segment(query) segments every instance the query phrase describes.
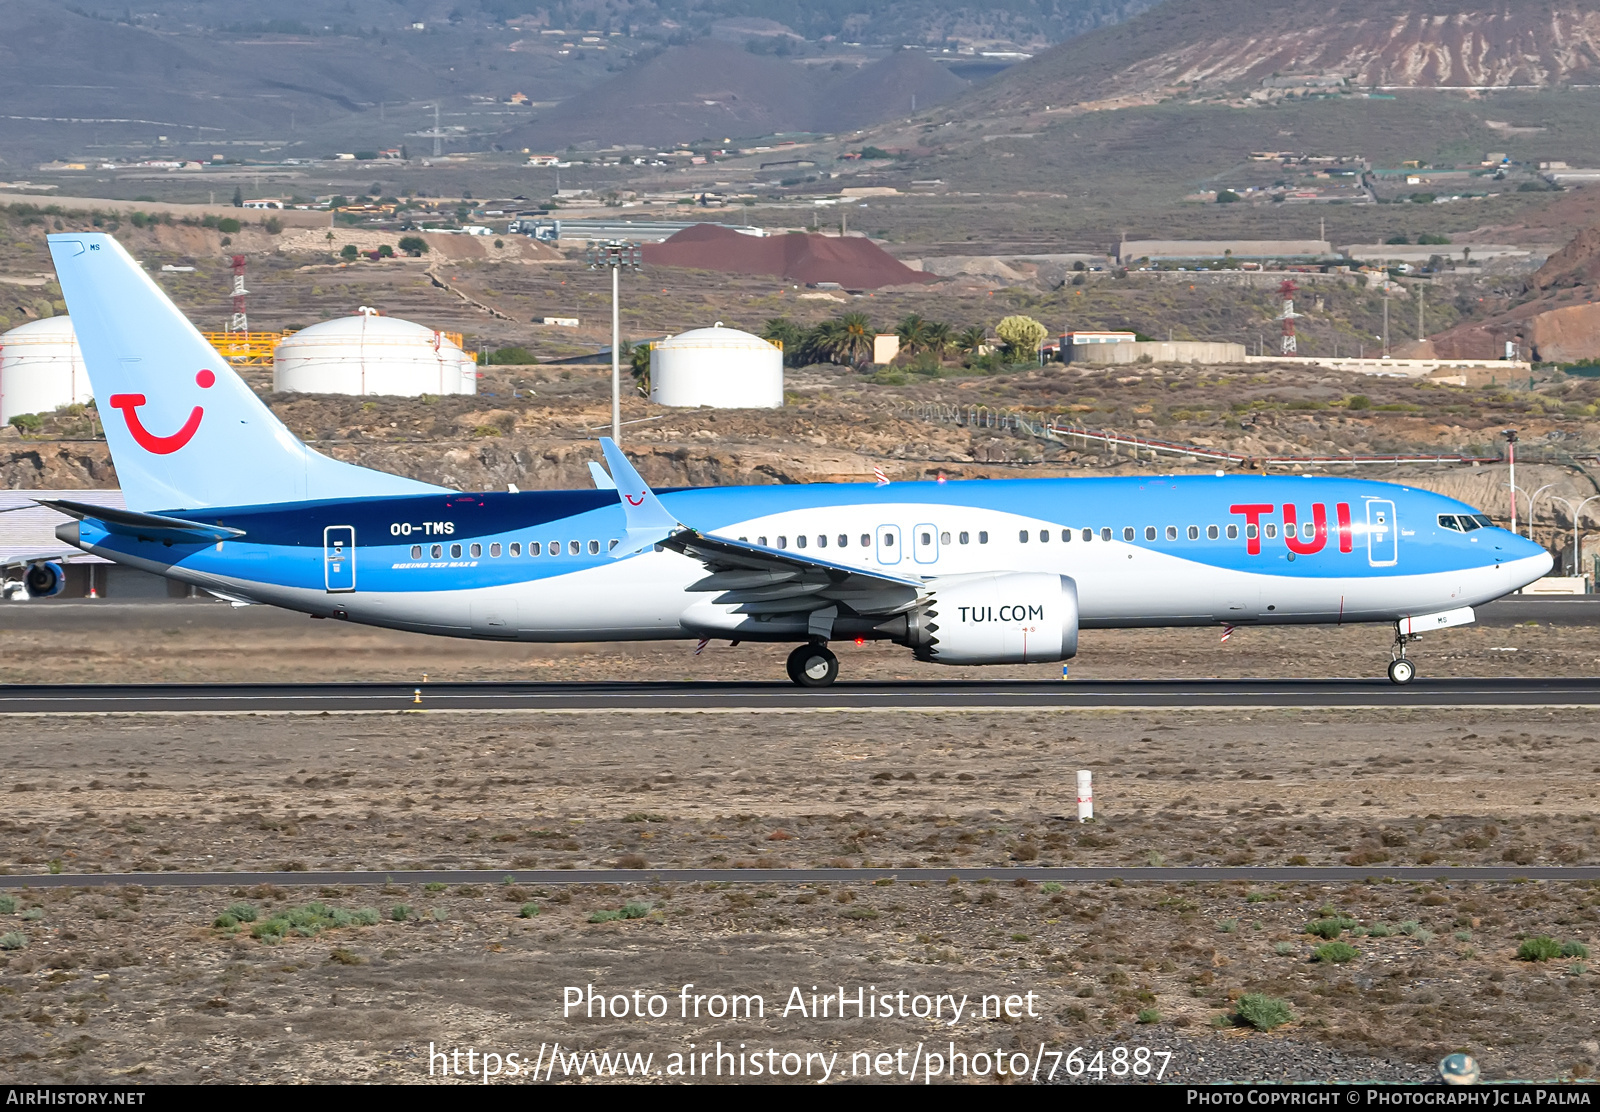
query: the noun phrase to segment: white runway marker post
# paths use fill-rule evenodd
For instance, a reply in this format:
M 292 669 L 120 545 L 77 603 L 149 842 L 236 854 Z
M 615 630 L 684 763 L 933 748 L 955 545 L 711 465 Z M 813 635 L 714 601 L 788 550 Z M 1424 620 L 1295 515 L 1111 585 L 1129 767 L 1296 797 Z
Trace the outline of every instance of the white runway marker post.
M 1093 808 L 1092 771 L 1080 769 L 1077 773 L 1077 801 L 1078 819 L 1080 823 L 1092 821 L 1094 817 Z

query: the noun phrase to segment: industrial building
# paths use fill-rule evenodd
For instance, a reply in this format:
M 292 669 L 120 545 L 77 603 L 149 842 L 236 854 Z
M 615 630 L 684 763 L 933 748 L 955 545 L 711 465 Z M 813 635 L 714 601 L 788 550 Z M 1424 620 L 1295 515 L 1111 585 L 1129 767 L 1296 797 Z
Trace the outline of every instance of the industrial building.
M 1222 259 L 1318 261 L 1334 257 L 1335 253 L 1328 240 L 1266 240 L 1194 241 L 1124 240 L 1118 246 L 1116 254 L 1121 265 L 1130 265 L 1145 260 L 1153 263 L 1166 261 L 1175 262 Z
M 64 405 L 88 403 L 92 397 L 92 389 L 70 319 L 65 316 L 54 316 L 25 323 L 0 335 L 0 424 L 8 423 L 19 414 L 51 413 Z
M 278 342 L 273 355 L 275 391 L 292 392 L 403 396 L 476 394 L 477 390 L 477 365 L 452 336 L 399 318 L 383 316 L 365 307 L 355 315 L 323 322 L 290 335 Z
M 757 336 L 737 329 L 726 328 L 719 321 L 714 327 L 693 330 L 650 344 L 651 400 L 657 404 L 675 407 L 756 408 L 780 408 L 783 404 L 783 349 Z
M 508 228 L 510 234 L 522 233 L 545 242 L 578 244 L 594 241 L 622 240 L 632 242 L 659 243 L 684 230 L 709 221 L 664 221 L 608 219 L 597 218 L 576 220 L 525 218 L 511 222 Z M 727 225 L 718 223 L 719 227 L 756 237 L 767 236 L 765 228 L 746 225 Z

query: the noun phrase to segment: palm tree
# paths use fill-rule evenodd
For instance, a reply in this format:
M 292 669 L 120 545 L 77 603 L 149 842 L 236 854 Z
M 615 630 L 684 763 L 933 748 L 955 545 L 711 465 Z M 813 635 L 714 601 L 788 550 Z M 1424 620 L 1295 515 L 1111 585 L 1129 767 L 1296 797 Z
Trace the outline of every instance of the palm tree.
M 872 358 L 875 331 L 867 315 L 861 312 L 850 312 L 839 317 L 837 322 L 840 327 L 840 334 L 838 342 L 838 354 L 843 356 L 845 362 L 856 365 L 868 362 Z
M 926 347 L 929 323 L 917 313 L 911 313 L 902 319 L 896 327 L 896 334 L 900 342 L 900 351 L 907 354 L 914 354 Z
M 982 326 L 971 326 L 961 331 L 954 339 L 954 345 L 962 354 L 973 355 L 978 354 L 980 349 L 987 345 L 987 330 Z
M 784 353 L 784 362 L 791 366 L 805 365 L 798 361 L 803 353 L 805 334 L 801 328 L 787 317 L 769 318 L 762 333 L 762 338 L 781 347 Z
M 803 360 L 802 365 L 817 362 L 840 362 L 844 353 L 843 328 L 839 320 L 828 320 L 819 323 L 806 332 L 800 344 L 801 354 L 796 358 Z
M 924 344 L 924 348 L 942 360 L 955 345 L 955 336 L 951 328 L 947 323 L 939 321 L 927 322 Z

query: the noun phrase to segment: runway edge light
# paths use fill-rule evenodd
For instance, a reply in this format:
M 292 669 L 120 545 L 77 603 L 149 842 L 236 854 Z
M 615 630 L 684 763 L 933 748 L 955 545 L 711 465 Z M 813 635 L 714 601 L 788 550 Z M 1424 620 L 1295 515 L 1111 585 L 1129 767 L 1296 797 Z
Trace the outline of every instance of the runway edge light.
M 1092 772 L 1088 770 L 1078 770 L 1077 775 L 1077 798 L 1078 820 L 1081 823 L 1093 820 Z

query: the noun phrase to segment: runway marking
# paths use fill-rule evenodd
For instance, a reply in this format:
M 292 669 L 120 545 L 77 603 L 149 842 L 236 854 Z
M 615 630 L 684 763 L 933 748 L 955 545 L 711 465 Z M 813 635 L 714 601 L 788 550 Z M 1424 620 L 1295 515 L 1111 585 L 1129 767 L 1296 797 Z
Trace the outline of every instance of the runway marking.
M 147 887 L 220 887 L 267 884 L 284 886 L 420 884 L 434 882 L 469 884 L 502 883 L 559 885 L 701 883 L 806 884 L 815 883 L 866 883 L 888 880 L 917 884 L 944 884 L 950 880 L 1056 882 L 1066 884 L 1239 882 L 1270 884 L 1321 883 L 1495 883 L 1600 881 L 1600 866 L 1540 867 L 1401 867 L 1379 871 L 1350 866 L 1301 866 L 1053 867 L 976 868 L 815 868 L 741 869 L 719 868 L 644 870 L 608 869 L 539 870 L 328 870 L 249 872 L 192 872 L 0 875 L 0 888 L 140 886 Z

